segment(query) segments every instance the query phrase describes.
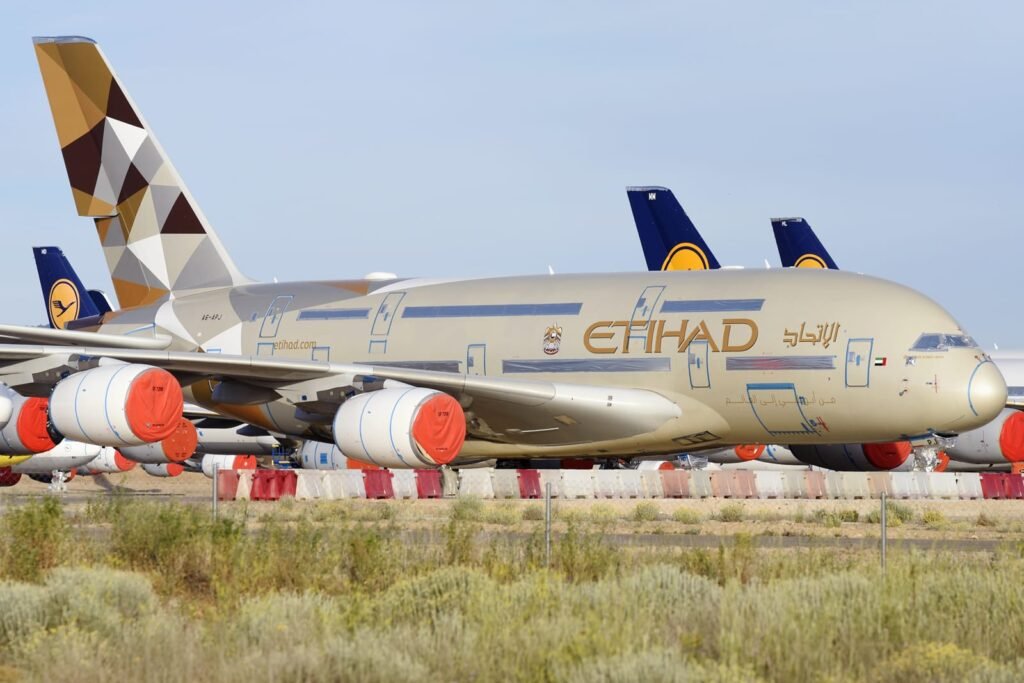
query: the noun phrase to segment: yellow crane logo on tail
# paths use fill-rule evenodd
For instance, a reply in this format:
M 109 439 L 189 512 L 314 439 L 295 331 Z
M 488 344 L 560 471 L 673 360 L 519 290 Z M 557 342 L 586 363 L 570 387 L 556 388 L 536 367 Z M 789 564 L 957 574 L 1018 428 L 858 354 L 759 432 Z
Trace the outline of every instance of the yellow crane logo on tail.
M 805 268 L 828 269 L 827 265 L 822 258 L 814 254 L 803 254 L 794 264 L 794 268 Z
M 70 280 L 62 278 L 53 283 L 48 298 L 48 307 L 50 320 L 54 328 L 65 329 L 68 323 L 77 319 L 79 312 L 79 292 L 77 288 Z
M 665 271 L 694 270 L 709 270 L 709 261 L 703 250 L 695 244 L 685 242 L 675 245 L 667 256 L 663 263 L 661 270 Z

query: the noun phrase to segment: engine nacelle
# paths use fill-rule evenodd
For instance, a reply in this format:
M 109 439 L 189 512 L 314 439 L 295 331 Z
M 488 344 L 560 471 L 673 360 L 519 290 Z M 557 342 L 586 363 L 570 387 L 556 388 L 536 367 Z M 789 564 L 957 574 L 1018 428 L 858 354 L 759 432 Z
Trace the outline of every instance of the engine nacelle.
M 16 485 L 21 479 L 23 475 L 22 474 L 13 472 L 10 467 L 0 468 L 0 487 L 8 487 Z
M 15 392 L 6 387 L 2 387 L 2 391 L 0 391 L 0 428 L 5 427 L 12 417 L 14 412 L 14 400 Z
M 213 469 L 215 465 L 219 471 L 224 470 L 255 470 L 257 467 L 257 461 L 256 456 L 246 455 L 235 455 L 209 454 L 202 457 L 201 468 L 204 475 L 209 478 L 213 478 Z
M 273 455 L 281 445 L 277 439 L 268 433 L 259 433 L 248 425 L 225 427 L 210 427 L 204 426 L 204 420 L 196 425 L 198 436 L 197 454 L 261 455 Z
M 12 413 L 4 427 L 0 431 L 0 452 L 9 455 L 20 455 L 41 453 L 54 448 L 55 443 L 47 428 L 48 414 L 48 401 L 44 398 L 26 398 L 12 391 L 4 396 L 11 401 Z
M 159 464 L 143 463 L 141 466 L 146 473 L 152 476 L 164 478 L 179 476 L 185 470 L 184 466 L 179 463 L 171 463 Z
M 108 474 L 114 474 L 128 471 L 135 467 L 137 463 L 124 457 L 118 450 L 112 447 L 102 447 L 99 455 L 92 460 L 78 468 L 78 474 L 85 475 Z
M 340 451 L 337 444 L 305 440 L 295 457 L 301 469 L 327 470 L 347 469 L 347 459 Z
M 55 470 L 71 472 L 93 460 L 101 453 L 101 447 L 94 445 L 65 439 L 55 447 L 45 452 L 34 455 L 26 461 L 15 465 L 11 468 L 13 472 L 30 475 L 48 475 Z
M 946 454 L 953 460 L 974 464 L 1000 464 L 1024 462 L 1024 412 L 1006 407 L 996 419 L 984 426 L 958 435 L 954 447 L 946 449 Z
M 466 437 L 465 416 L 459 403 L 449 395 L 430 389 L 409 387 L 383 389 L 358 395 L 345 401 L 339 408 L 333 422 L 333 432 L 335 443 L 346 457 L 383 467 L 427 469 L 449 464 L 458 454 Z
M 789 446 L 794 456 L 806 464 L 838 471 L 907 471 L 913 468 L 913 459 L 910 457 L 913 449 L 908 441 L 861 444 L 799 445 Z
M 194 426 L 189 420 L 180 417 L 175 429 L 170 435 L 159 442 L 119 448 L 124 457 L 137 463 L 154 465 L 183 462 L 189 458 L 195 453 L 197 444 L 197 432 Z
M 101 366 L 71 375 L 56 385 L 50 399 L 50 419 L 54 427 L 67 438 L 107 446 L 122 447 L 162 441 L 173 433 L 182 417 L 183 395 L 178 381 L 165 370 L 141 364 L 115 364 Z

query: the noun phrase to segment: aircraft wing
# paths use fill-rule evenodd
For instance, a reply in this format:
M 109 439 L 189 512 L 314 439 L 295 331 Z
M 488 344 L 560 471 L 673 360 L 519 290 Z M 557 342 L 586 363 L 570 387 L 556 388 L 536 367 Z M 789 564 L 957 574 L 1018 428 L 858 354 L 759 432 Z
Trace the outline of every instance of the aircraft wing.
M 86 344 L 115 348 L 154 349 L 165 349 L 171 344 L 171 338 L 162 335 L 152 336 L 114 335 L 80 330 L 78 331 L 4 324 L 0 324 L 0 342 L 17 343 L 64 345 Z
M 349 395 L 360 390 L 378 388 L 388 381 L 438 390 L 457 397 L 467 414 L 468 433 L 479 438 L 528 445 L 546 446 L 628 438 L 656 431 L 670 421 L 677 421 L 679 436 L 722 428 L 720 417 L 698 401 L 681 396 L 670 398 L 650 390 L 469 375 L 387 366 L 364 365 L 181 351 L 161 351 L 115 348 L 0 344 L 0 378 L 13 386 L 51 383 L 70 371 L 82 370 L 105 358 L 160 367 L 193 382 L 207 378 L 238 386 L 268 389 L 292 400 L 302 410 L 328 415 Z

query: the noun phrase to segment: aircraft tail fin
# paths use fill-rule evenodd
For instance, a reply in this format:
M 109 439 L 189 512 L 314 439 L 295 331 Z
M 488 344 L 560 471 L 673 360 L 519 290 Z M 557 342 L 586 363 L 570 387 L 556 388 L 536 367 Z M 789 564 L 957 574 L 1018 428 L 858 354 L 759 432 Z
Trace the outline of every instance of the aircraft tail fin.
M 56 247 L 32 247 L 50 327 L 56 329 L 63 329 L 76 320 L 98 316 L 104 312 L 97 307 L 94 299 L 86 289 L 60 248 Z
M 170 297 L 172 292 L 236 285 L 247 282 L 235 266 L 167 157 L 120 83 L 98 45 L 89 38 L 73 37 L 34 37 L 35 50 L 78 214 L 94 218 L 120 306 L 125 308 L 151 304 Z
M 627 187 L 627 194 L 649 270 L 704 270 L 721 268 L 719 263 L 670 189 L 655 186 Z
M 838 267 L 806 220 L 798 217 L 790 218 L 776 218 L 771 221 L 776 242 L 783 267 L 813 268 L 838 270 Z

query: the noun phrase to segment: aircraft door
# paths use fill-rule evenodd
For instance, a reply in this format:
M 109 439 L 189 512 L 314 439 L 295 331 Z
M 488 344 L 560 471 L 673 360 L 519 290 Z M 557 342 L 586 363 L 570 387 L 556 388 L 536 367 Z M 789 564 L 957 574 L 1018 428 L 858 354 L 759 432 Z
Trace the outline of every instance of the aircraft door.
M 870 370 L 872 363 L 873 338 L 858 338 L 848 340 L 845 369 L 845 382 L 847 387 L 868 387 L 870 379 Z
M 709 356 L 709 345 L 707 340 L 695 340 L 690 343 L 687 350 L 688 365 L 691 388 L 710 388 L 710 376 L 708 364 Z
M 631 351 L 631 344 L 636 340 L 639 344 L 639 350 L 646 347 L 648 335 L 648 326 L 657 304 L 660 299 L 665 288 L 664 286 L 652 286 L 644 289 L 637 301 L 630 318 L 630 328 L 627 332 L 627 342 L 624 348 Z
M 466 375 L 482 376 L 486 375 L 486 344 L 472 344 L 467 347 L 467 356 Z
M 369 348 L 369 353 L 385 353 L 387 348 L 387 338 L 400 303 L 405 296 L 405 292 L 396 292 L 387 295 L 378 308 L 374 320 L 371 331 L 371 338 Z
M 259 336 L 262 338 L 269 338 L 276 337 L 281 321 L 293 298 L 290 294 L 285 296 L 279 296 L 275 298 L 268 309 L 261 326 Z

